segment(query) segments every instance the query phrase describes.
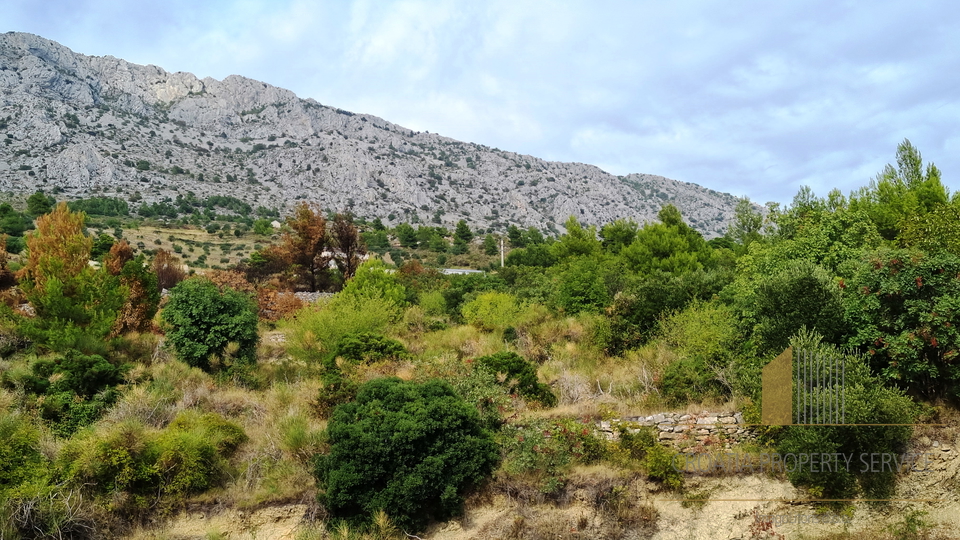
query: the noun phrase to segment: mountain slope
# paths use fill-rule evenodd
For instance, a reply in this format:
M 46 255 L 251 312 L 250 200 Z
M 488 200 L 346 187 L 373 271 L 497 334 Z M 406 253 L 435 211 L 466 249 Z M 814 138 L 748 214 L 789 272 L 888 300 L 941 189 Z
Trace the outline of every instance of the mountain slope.
M 60 191 L 67 197 L 106 195 L 150 203 L 193 191 L 197 196 L 232 195 L 258 206 L 286 208 L 303 199 L 333 210 L 349 209 L 359 216 L 381 218 L 390 223 L 402 221 L 438 221 L 449 225 L 463 218 L 473 225 L 501 230 L 508 223 L 558 230 L 570 215 L 592 225 L 623 217 L 652 221 L 663 203 L 675 203 L 692 225 L 709 237 L 723 233 L 736 203 L 734 196 L 654 175 L 639 174 L 617 177 L 588 164 L 552 162 L 427 133 L 415 132 L 371 115 L 355 114 L 298 97 L 290 91 L 239 76 L 230 76 L 221 81 L 134 64 L 116 58 L 85 56 L 41 37 L 22 33 L 0 34 L 0 189 L 13 192 Z

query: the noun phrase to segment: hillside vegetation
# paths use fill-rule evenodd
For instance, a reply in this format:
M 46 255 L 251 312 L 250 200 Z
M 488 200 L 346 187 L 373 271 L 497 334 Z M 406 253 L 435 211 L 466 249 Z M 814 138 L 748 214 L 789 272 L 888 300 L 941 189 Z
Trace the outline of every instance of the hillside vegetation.
M 514 227 L 507 232 L 505 266 L 499 266 L 499 238 L 476 233 L 464 220 L 452 230 L 363 220 L 302 203 L 277 229 L 194 229 L 163 229 L 122 219 L 108 224 L 104 202 L 58 203 L 38 192 L 21 208 L 10 207 L 0 225 L 22 229 L 0 261 L 0 538 L 163 537 L 163 520 L 180 512 L 255 511 L 275 505 L 298 504 L 306 508 L 300 538 L 398 538 L 438 531 L 438 523 L 508 500 L 512 519 L 492 521 L 474 535 L 485 538 L 636 538 L 657 535 L 668 498 L 698 509 L 711 501 L 698 475 L 675 469 L 677 452 L 717 453 L 730 441 L 709 437 L 679 446 L 664 443 L 652 432 L 626 424 L 614 441 L 602 436 L 596 422 L 663 411 L 740 410 L 748 424 L 760 424 L 760 369 L 786 348 L 846 358 L 848 425 L 761 427 L 739 450 L 748 453 L 902 453 L 920 436 L 957 441 L 956 403 L 960 394 L 960 241 L 960 200 L 944 189 L 937 171 L 906 140 L 874 183 L 846 197 L 835 190 L 822 198 L 803 188 L 790 206 L 762 215 L 744 199 L 726 235 L 706 241 L 671 204 L 662 206 L 656 224 L 620 219 L 595 227 L 569 217 L 561 235 Z M 762 478 L 793 483 L 813 510 L 857 514 L 866 508 L 855 500 L 892 498 L 906 474 L 811 473 L 800 470 Z M 948 526 L 923 519 L 927 506 L 893 507 L 896 523 L 871 523 L 829 538 L 934 538 Z M 218 233 L 234 244 L 216 269 L 182 265 Z M 435 268 L 457 258 L 486 272 L 447 276 Z M 744 534 L 768 538 L 775 525 L 761 519 Z M 330 293 L 306 303 L 292 292 Z M 737 483 L 748 473 L 717 472 Z M 941 489 L 956 494 L 956 479 Z

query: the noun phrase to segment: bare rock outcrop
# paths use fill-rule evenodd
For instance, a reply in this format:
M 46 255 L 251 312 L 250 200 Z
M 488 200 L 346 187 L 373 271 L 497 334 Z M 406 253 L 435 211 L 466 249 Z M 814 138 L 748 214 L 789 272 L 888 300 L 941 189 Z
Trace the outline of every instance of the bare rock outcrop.
M 664 203 L 676 204 L 690 224 L 709 238 L 723 233 L 733 214 L 736 198 L 697 185 L 646 174 L 614 176 L 594 166 L 578 163 L 559 163 L 408 129 L 370 115 L 357 114 L 297 97 L 293 92 L 240 76 L 218 80 L 129 63 L 118 58 L 85 56 L 39 36 L 21 33 L 0 34 L 0 190 L 19 192 L 59 188 L 67 198 L 106 194 L 134 201 L 155 202 L 193 191 L 197 196 L 232 195 L 253 204 L 284 209 L 306 199 L 329 209 L 348 209 L 365 218 L 379 217 L 389 224 L 414 221 L 450 225 L 463 218 L 474 227 L 502 231 L 510 223 L 558 232 L 571 214 L 586 224 L 601 224 L 621 217 L 651 222 Z

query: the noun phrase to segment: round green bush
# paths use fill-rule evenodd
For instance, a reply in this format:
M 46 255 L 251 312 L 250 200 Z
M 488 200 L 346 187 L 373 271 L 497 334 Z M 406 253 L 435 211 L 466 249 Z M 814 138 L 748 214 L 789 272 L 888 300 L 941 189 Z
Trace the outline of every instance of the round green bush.
M 340 339 L 333 351 L 332 359 L 343 358 L 357 364 L 376 361 L 389 358 L 399 359 L 407 356 L 407 350 L 400 342 L 377 334 L 366 332 L 360 332 L 347 335 Z
M 478 412 L 457 395 L 453 388 L 443 381 L 433 380 L 423 383 L 407 382 L 394 377 L 368 381 L 360 388 L 355 401 L 337 407 L 328 426 L 330 453 L 317 458 L 315 472 L 320 490 L 320 499 L 332 516 L 358 524 L 368 523 L 377 510 L 384 510 L 395 523 L 406 531 L 422 530 L 431 519 L 444 520 L 461 512 L 465 490 L 479 483 L 491 473 L 499 460 L 499 453 L 492 435 L 484 429 Z
M 556 406 L 557 399 L 550 389 L 548 385 L 538 382 L 535 366 L 514 352 L 503 351 L 495 354 L 482 357 L 476 359 L 476 368 L 485 369 L 497 374 L 505 374 L 504 384 L 508 385 L 510 390 L 529 400 L 537 401 L 548 407 Z
M 252 359 L 259 339 L 257 331 L 257 307 L 252 298 L 243 293 L 227 288 L 222 291 L 211 281 L 204 279 L 189 279 L 180 283 L 171 290 L 168 304 L 163 311 L 163 320 L 168 324 L 167 339 L 172 343 L 180 357 L 190 365 L 209 371 L 211 366 L 209 360 L 211 356 L 223 357 L 227 345 L 232 342 L 239 345 L 239 358 Z

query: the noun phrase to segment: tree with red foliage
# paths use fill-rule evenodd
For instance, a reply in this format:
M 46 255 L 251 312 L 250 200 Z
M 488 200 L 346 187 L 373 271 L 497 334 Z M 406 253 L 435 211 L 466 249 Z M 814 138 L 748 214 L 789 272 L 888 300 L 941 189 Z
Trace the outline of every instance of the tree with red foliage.
M 329 267 L 330 257 L 328 253 L 327 222 L 321 210 L 312 208 L 306 203 L 302 203 L 296 207 L 293 215 L 287 218 L 286 223 L 288 230 L 284 232 L 279 250 L 282 257 L 290 264 L 292 273 L 312 291 L 320 290 L 329 284 Z

